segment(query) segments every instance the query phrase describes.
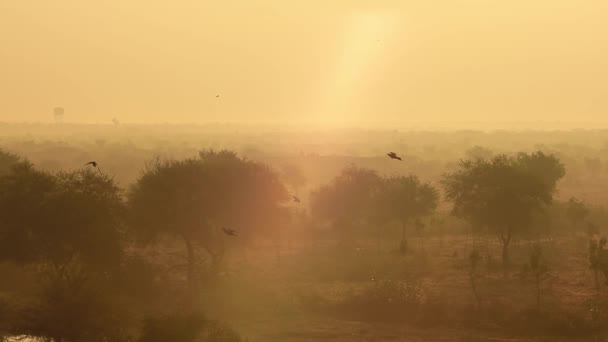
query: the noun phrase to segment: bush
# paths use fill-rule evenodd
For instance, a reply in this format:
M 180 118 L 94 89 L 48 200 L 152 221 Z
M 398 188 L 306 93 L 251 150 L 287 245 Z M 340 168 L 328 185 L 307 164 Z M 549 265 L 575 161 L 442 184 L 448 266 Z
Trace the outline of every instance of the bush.
M 101 291 L 96 291 L 85 285 L 76 289 L 60 279 L 56 279 L 48 282 L 42 289 L 36 299 L 18 311 L 15 324 L 9 329 L 15 335 L 22 335 L 33 336 L 58 341 L 81 342 L 116 342 L 129 340 L 127 325 L 129 321 L 122 305 L 103 295 Z
M 176 314 L 167 316 L 155 318 L 145 319 L 142 334 L 138 342 L 164 342 L 168 341 L 175 342 L 241 342 L 242 340 L 238 334 L 232 330 L 222 326 L 215 322 L 207 320 L 202 314 Z
M 416 312 L 418 308 L 423 302 L 423 289 L 422 284 L 419 280 L 409 279 L 402 280 L 388 280 L 376 282 L 370 287 L 366 288 L 360 293 L 349 296 L 338 302 L 337 309 L 339 312 L 361 317 L 353 317 L 358 319 L 373 320 L 386 320 L 390 321 L 399 320 Z

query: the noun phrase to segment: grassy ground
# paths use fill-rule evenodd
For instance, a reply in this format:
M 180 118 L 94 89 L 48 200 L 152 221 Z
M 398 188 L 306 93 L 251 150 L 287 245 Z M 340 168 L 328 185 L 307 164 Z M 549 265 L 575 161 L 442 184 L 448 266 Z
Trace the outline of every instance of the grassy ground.
M 598 295 L 587 257 L 587 240 L 583 237 L 565 237 L 541 240 L 543 254 L 549 269 L 541 284 L 541 310 L 547 318 L 539 319 L 538 327 L 525 316 L 536 309 L 536 292 L 534 282 L 526 268 L 533 242 L 521 241 L 511 247 L 512 265 L 506 272 L 500 262 L 500 246 L 492 239 L 475 239 L 453 236 L 442 238 L 414 238 L 410 240 L 411 253 L 404 257 L 391 251 L 397 242 L 365 240 L 345 246 L 333 241 L 292 244 L 277 251 L 273 245 L 260 245 L 246 253 L 235 251 L 227 261 L 226 273 L 203 295 L 203 304 L 212 316 L 229 323 L 251 341 L 560 341 L 596 341 L 599 334 L 586 331 L 591 325 L 590 309 L 593 303 L 599 303 L 607 289 L 603 286 Z M 477 281 L 482 304 L 478 307 L 470 287 L 468 254 L 476 247 L 482 255 Z M 414 284 L 411 289 L 396 294 L 391 288 L 396 282 Z M 416 310 L 403 308 L 408 305 L 416 306 Z

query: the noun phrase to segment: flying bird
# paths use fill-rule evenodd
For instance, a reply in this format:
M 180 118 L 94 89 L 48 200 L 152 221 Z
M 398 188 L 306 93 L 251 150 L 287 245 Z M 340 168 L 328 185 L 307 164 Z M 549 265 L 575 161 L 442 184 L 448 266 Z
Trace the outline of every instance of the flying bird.
M 98 170 L 98 171 L 101 175 L 102 173 L 99 167 L 98 168 L 98 163 L 95 161 L 91 161 L 83 165 L 85 166 L 90 165 Z
M 227 235 L 232 236 L 237 236 L 237 232 L 235 230 L 224 227 L 221 228 L 223 232 Z
M 219 98 L 221 96 L 218 94 L 214 97 Z
M 293 201 L 297 203 L 301 203 L 301 199 L 300 201 L 299 197 L 296 196 L 292 196 Z
M 402 160 L 401 157 L 400 157 L 394 152 L 390 152 L 386 154 L 392 159 L 400 160 L 400 161 Z

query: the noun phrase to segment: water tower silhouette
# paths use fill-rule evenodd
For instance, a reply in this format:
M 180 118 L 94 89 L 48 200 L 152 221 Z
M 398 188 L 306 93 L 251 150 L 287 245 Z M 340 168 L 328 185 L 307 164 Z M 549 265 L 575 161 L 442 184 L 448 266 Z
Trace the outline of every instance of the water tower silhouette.
M 59 124 L 63 123 L 64 108 L 60 107 L 55 107 L 53 110 L 54 114 L 54 118 L 56 123 Z

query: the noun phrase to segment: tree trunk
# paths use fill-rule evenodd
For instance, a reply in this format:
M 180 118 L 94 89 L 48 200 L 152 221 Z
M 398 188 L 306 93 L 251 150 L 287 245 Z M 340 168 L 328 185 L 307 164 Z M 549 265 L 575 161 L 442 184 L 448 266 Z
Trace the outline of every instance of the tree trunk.
M 482 304 L 481 298 L 479 293 L 477 289 L 477 286 L 474 272 L 471 272 L 470 275 L 470 282 L 472 290 L 473 293 L 477 303 L 477 307 L 480 308 Z
M 402 235 L 400 245 L 400 253 L 402 254 L 406 254 L 408 251 L 408 247 L 406 237 L 406 222 L 404 221 L 402 221 Z
M 541 294 L 540 281 L 540 273 L 539 275 L 537 270 L 536 279 L 536 293 L 537 311 L 540 311 L 540 298 Z
M 186 246 L 187 252 L 187 276 L 188 290 L 189 294 L 192 294 L 194 290 L 194 265 L 195 259 L 194 252 L 194 248 L 191 241 L 187 237 L 183 237 L 184 242 Z
M 511 240 L 511 229 L 507 227 L 507 231 L 501 236 L 502 246 L 502 256 L 503 266 L 508 266 L 510 261 L 509 251 L 509 247 Z

